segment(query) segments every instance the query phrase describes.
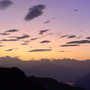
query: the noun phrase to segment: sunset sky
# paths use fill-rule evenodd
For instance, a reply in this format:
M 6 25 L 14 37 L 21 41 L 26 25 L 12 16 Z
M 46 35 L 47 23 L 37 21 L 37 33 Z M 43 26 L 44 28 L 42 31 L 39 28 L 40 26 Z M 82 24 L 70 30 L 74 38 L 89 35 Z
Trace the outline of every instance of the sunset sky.
M 33 59 L 37 60 L 43 58 L 47 58 L 51 59 L 53 58 L 57 59 L 68 58 L 81 60 L 90 59 L 90 0 L 0 0 L 0 57 L 4 56 L 19 57 L 20 59 L 27 60 Z

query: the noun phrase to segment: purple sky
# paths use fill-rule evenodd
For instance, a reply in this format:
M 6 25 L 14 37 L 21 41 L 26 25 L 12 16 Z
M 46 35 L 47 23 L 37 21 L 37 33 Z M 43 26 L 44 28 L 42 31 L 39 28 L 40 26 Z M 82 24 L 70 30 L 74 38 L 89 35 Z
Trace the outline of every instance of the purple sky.
M 66 45 L 67 42 L 76 41 L 87 40 L 86 37 L 90 37 L 90 4 L 90 0 L 48 0 L 12 0 L 10 1 L 14 4 L 11 5 L 6 7 L 4 6 L 5 9 L 0 9 L 0 33 L 4 33 L 5 31 L 14 29 L 18 29 L 20 31 L 16 32 L 10 33 L 10 35 L 0 35 L 1 39 L 1 41 L 2 43 L 0 45 L 3 45 L 3 47 L 0 47 L 0 56 L 12 56 L 12 57 L 16 56 L 20 56 L 21 59 L 28 59 L 26 60 L 33 58 L 37 59 L 44 58 L 73 58 L 82 60 L 83 59 L 87 59 L 89 58 L 90 48 L 89 42 L 87 43 L 85 42 L 81 44 L 79 43 L 75 43 L 75 45 L 78 44 L 80 45 L 73 47 L 75 46 L 65 47 L 60 47 L 60 45 Z M 38 4 L 44 5 L 47 7 L 42 11 L 45 12 L 41 15 L 33 19 L 28 21 L 24 20 L 25 17 L 29 11 L 29 9 L 36 5 L 40 5 Z M 30 38 L 28 38 L 16 41 L 10 42 L 12 41 L 6 41 L 8 42 L 2 41 L 2 39 L 11 39 L 8 37 L 12 37 L 12 36 L 16 37 L 20 37 L 24 35 L 26 34 L 30 35 Z M 43 34 L 45 35 L 39 35 L 40 30 L 48 30 L 46 29 L 51 29 Z M 28 45 L 20 45 L 26 40 L 30 41 Z M 52 42 L 48 43 L 43 43 L 45 44 L 40 43 L 41 41 L 45 41 L 43 40 L 48 40 Z M 37 50 L 35 49 L 41 50 L 38 52 L 29 52 L 27 51 Z M 37 40 L 33 41 L 32 41 L 29 40 L 32 38 L 38 38 Z M 67 37 L 61 38 L 60 37 L 64 35 L 68 35 Z M 73 38 L 68 38 L 69 36 L 73 36 L 72 35 L 76 36 Z M 2 1 L 9 1 L 11 0 L 0 0 L 0 4 Z M 12 50 L 7 52 L 8 49 L 12 49 Z M 52 34 L 54 35 L 47 35 L 49 34 L 53 33 Z M 49 51 L 47 50 L 52 49 Z M 44 23 L 47 22 L 46 24 Z M 43 52 L 41 51 L 44 50 Z M 1 8 L 1 4 L 0 5 Z

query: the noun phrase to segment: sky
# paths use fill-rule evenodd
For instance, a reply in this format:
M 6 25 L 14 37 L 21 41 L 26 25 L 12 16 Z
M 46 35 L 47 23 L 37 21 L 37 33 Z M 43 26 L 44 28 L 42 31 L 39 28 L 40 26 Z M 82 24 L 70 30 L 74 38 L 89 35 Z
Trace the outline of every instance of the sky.
M 43 58 L 53 59 L 51 58 L 57 59 L 68 58 L 81 60 L 90 59 L 89 55 L 90 51 L 90 25 L 90 4 L 89 6 L 90 0 L 43 0 L 0 0 L 0 57 L 5 56 L 18 57 L 23 60 L 28 60 L 33 59 L 37 60 Z

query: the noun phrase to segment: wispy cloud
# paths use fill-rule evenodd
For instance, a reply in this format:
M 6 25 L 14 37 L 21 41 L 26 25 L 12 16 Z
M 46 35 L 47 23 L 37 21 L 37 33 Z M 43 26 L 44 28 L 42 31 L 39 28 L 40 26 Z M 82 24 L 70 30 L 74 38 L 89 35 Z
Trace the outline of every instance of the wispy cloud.
M 70 47 L 77 46 L 81 46 L 79 45 L 60 45 L 60 47 Z
M 5 31 L 6 32 L 16 32 L 20 30 L 14 29 Z
M 11 48 L 13 49 L 4 50 L 7 51 L 12 51 L 16 49 L 19 49 L 17 48 Z
M 9 50 L 4 50 L 7 51 L 12 51 L 14 49 L 7 49 Z
M 29 40 L 33 41 L 39 39 L 37 38 L 32 38 Z
M 59 38 L 64 38 L 70 36 L 68 35 L 63 35 Z
M 11 35 L 9 33 L 3 32 L 5 33 L 0 33 L 0 35 Z
M 67 44 L 89 44 L 90 42 L 89 40 L 81 40 L 79 41 L 75 41 L 67 42 Z
M 44 40 L 39 43 L 48 43 L 52 42 L 48 40 Z
M 3 10 L 8 8 L 9 6 L 13 5 L 13 2 L 10 0 L 3 0 L 1 1 L 0 2 L 0 9 Z
M 74 35 L 71 35 L 66 38 L 76 38 L 78 36 Z
M 42 35 L 46 32 L 50 30 L 51 29 L 45 29 L 47 30 L 42 30 L 38 33 L 41 35 Z
M 14 29 L 10 29 L 12 30 L 8 30 L 2 33 L 0 33 L 0 35 L 11 35 L 8 33 L 12 32 L 16 32 L 20 30 Z
M 51 51 L 53 49 L 36 49 L 28 51 L 29 52 L 42 52 Z
M 21 39 L 29 38 L 31 36 L 27 34 L 24 34 L 26 35 L 16 37 L 18 40 Z
M 43 13 L 44 8 L 45 10 L 45 5 L 39 4 L 40 5 L 36 5 L 30 8 L 28 13 L 27 14 L 24 19 L 27 21 L 31 20 L 37 17 L 42 15 Z
M 18 39 L 3 39 L 0 41 L 18 41 Z

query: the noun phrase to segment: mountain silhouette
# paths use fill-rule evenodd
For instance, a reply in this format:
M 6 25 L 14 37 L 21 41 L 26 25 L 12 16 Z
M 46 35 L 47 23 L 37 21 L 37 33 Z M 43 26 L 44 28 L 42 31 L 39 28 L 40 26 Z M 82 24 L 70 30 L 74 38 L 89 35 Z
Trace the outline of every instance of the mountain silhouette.
M 76 81 L 76 82 L 73 86 L 77 87 L 77 86 L 85 88 L 85 90 L 90 90 L 90 73 L 88 74 L 84 77 Z
M 31 80 L 27 79 L 29 78 L 24 74 L 24 72 L 19 69 L 15 67 L 11 68 L 0 68 L 0 90 L 45 90 L 45 89 L 36 83 Z
M 11 68 L 0 68 L 0 90 L 84 90 L 83 88 L 73 87 L 69 85 L 63 83 L 59 83 L 59 82 L 51 78 L 37 78 L 33 76 L 34 77 L 27 77 L 24 73 L 24 72 L 19 69 L 15 67 Z
M 65 84 L 61 82 L 59 82 L 51 78 L 43 78 L 31 76 L 30 78 L 29 76 L 29 79 L 35 82 L 36 82 L 42 86 L 43 87 L 47 89 L 45 90 L 86 90 L 83 88 L 77 87 L 73 87 L 69 85 Z

